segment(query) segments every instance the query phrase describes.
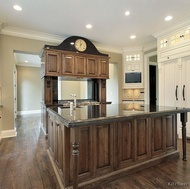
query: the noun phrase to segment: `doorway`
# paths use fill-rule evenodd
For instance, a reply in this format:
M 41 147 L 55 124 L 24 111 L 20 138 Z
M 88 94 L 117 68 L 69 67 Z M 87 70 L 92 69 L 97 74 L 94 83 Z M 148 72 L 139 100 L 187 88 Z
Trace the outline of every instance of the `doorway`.
M 149 102 L 150 106 L 155 106 L 156 104 L 156 99 L 157 101 L 156 94 L 156 66 L 154 65 L 149 65 Z

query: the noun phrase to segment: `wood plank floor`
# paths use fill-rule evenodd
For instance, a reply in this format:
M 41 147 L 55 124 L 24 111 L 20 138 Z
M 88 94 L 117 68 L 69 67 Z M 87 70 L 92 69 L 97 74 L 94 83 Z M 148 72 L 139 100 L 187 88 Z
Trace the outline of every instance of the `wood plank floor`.
M 40 119 L 41 119 L 39 114 L 32 115 L 27 115 L 17 118 L 17 137 L 5 139 L 3 139 L 0 145 L 0 189 L 60 189 L 52 167 L 49 160 L 47 153 L 47 141 L 43 133 L 40 129 Z M 95 187 L 94 189 L 172 189 L 190 189 L 190 142 L 187 145 L 187 158 L 189 160 L 185 162 L 180 159 L 175 159 L 171 161 L 162 163 L 150 168 L 144 170 L 113 181 L 110 183 L 103 183 L 100 185 Z M 179 139 L 178 143 L 178 147 L 181 155 L 181 142 Z

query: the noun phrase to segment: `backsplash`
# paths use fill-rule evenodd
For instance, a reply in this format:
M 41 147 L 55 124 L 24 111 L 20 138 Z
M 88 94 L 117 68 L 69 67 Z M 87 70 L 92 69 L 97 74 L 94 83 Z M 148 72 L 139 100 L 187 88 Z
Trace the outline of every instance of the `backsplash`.
M 123 100 L 144 100 L 144 89 L 140 88 L 137 88 L 133 89 L 123 89 Z

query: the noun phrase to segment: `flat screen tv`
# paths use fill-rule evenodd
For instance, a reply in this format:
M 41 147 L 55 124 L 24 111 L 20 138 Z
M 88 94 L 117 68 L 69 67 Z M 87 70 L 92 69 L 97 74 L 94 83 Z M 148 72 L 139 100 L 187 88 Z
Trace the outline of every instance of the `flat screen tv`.
M 141 72 L 128 72 L 130 73 L 125 73 L 125 83 L 141 83 Z

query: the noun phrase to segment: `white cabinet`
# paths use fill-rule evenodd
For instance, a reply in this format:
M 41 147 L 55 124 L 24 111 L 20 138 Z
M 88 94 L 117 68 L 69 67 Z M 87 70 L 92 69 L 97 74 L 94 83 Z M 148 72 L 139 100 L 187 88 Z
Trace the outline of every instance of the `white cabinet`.
M 190 47 L 190 27 L 188 26 L 185 27 L 177 30 L 174 32 L 166 34 L 168 35 L 158 37 L 157 43 L 158 53 L 158 62 L 162 62 L 168 60 L 174 59 L 187 56 L 189 55 Z
M 180 45 L 178 44 L 184 43 L 190 41 L 190 29 L 185 29 L 170 35 L 169 44 L 171 47 L 175 45 Z
M 190 107 L 190 76 L 189 72 L 190 68 L 190 56 L 188 57 L 180 58 L 172 60 L 159 63 L 159 95 L 160 105 L 166 106 L 183 107 Z M 187 134 L 190 138 L 190 116 L 188 113 Z M 178 132 L 180 135 L 180 130 L 181 124 L 179 120 L 178 121 Z
M 137 71 L 139 72 L 142 71 L 142 66 L 143 58 L 141 53 L 137 52 L 135 53 L 125 53 L 124 56 L 125 68 L 126 72 L 130 72 Z
M 143 51 L 141 50 L 124 50 L 123 57 L 123 88 L 143 88 Z M 140 76 L 140 81 L 136 82 L 126 82 L 126 73 L 138 73 Z

